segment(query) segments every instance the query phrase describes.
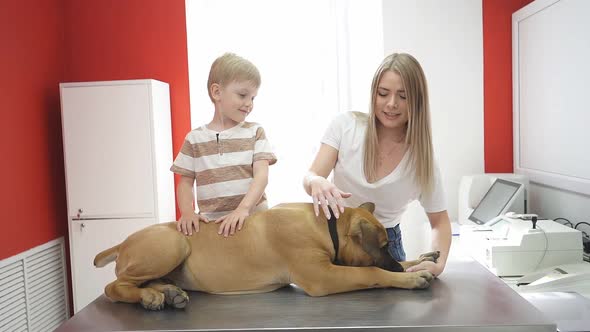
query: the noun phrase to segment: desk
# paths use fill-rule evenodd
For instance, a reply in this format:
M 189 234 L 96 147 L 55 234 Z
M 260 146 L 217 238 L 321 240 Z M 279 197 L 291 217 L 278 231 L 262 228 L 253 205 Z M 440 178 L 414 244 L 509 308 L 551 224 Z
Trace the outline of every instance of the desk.
M 184 310 L 166 308 L 158 312 L 146 311 L 138 304 L 111 303 L 104 295 L 98 298 L 58 328 L 57 332 L 86 331 L 216 331 L 242 330 L 257 331 L 290 331 L 303 329 L 329 331 L 345 330 L 350 331 L 436 331 L 440 332 L 461 331 L 556 331 L 556 325 L 499 279 L 471 258 L 451 257 L 441 278 L 434 281 L 428 290 L 377 289 L 338 294 L 317 298 L 307 296 L 301 289 L 291 286 L 270 293 L 246 295 L 213 295 L 189 291 L 190 303 Z

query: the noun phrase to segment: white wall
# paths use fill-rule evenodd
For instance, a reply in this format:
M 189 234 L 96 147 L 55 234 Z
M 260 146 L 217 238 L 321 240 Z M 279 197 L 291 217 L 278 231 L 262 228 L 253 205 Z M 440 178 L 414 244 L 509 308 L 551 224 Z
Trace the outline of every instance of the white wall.
M 587 60 L 590 55 L 590 43 L 583 43 L 590 27 L 587 17 L 590 10 L 590 2 L 583 0 L 557 1 L 553 0 L 533 1 L 513 14 L 513 42 L 514 144 L 515 171 L 530 177 L 529 203 L 530 211 L 546 218 L 566 218 L 575 225 L 579 222 L 590 222 L 590 156 L 587 146 L 590 136 L 588 125 L 590 118 L 586 101 L 584 97 L 587 93 L 586 79 L 590 74 L 590 67 Z M 590 234 L 590 225 L 581 225 L 577 228 Z M 560 70 L 545 70 L 558 63 Z
M 543 217 L 551 219 L 560 218 L 566 218 L 575 225 L 579 222 L 586 222 L 590 223 L 590 197 L 588 196 L 554 188 L 534 183 L 530 183 L 529 202 L 530 212 L 538 214 Z M 590 235 L 590 226 L 586 225 L 579 225 L 578 229 Z M 560 219 L 558 222 L 563 223 Z
M 553 219 L 561 217 L 569 220 L 574 224 L 581 221 L 590 222 L 590 197 L 583 195 L 546 186 L 534 183 L 530 183 L 529 204 L 531 213 L 536 213 L 543 217 Z M 587 232 L 587 228 L 581 228 Z
M 422 65 L 428 80 L 435 152 L 443 175 L 447 198 L 449 215 L 452 221 L 457 219 L 457 207 L 458 185 L 462 175 L 484 173 L 483 110 L 483 52 L 482 7 L 481 1 L 464 0 L 416 0 L 412 1 L 396 0 L 383 0 L 384 48 L 385 54 L 396 52 L 405 52 L 414 55 Z M 420 253 L 430 249 L 430 231 L 426 216 L 419 204 L 414 204 L 407 212 L 402 222 L 405 248 L 409 259 Z

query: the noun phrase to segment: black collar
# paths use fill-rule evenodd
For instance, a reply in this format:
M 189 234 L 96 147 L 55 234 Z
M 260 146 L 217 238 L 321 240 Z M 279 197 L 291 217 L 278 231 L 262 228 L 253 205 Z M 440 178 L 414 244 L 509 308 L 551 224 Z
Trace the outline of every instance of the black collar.
M 334 257 L 333 264 L 340 265 L 342 265 L 338 258 L 339 245 L 339 241 L 337 229 L 337 223 L 336 225 L 337 220 L 331 208 L 329 207 L 328 207 L 331 217 L 327 220 L 330 236 L 332 240 L 335 251 L 335 255 Z

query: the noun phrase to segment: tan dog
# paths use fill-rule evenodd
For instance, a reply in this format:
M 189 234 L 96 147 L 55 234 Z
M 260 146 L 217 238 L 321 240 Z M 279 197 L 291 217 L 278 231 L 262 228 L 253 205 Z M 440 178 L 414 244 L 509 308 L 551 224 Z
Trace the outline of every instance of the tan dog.
M 111 300 L 132 303 L 140 302 L 146 309 L 157 310 L 163 308 L 164 302 L 179 309 L 187 305 L 188 297 L 183 289 L 219 294 L 240 294 L 266 292 L 294 283 L 311 296 L 319 296 L 362 289 L 393 287 L 411 289 L 428 287 L 433 275 L 426 271 L 408 273 L 402 272 L 408 267 L 425 260 L 435 261 L 439 256 L 436 252 L 423 255 L 416 261 L 398 263 L 387 253 L 387 235 L 385 229 L 372 215 L 374 204 L 366 203 L 357 208 L 346 208 L 337 221 L 339 244 L 338 260 L 344 265 L 333 265 L 335 250 L 326 223 L 326 217 L 322 214 L 316 218 L 311 203 L 280 204 L 271 209 L 253 214 L 245 221 L 243 229 L 227 239 L 217 234 L 217 224 L 200 224 L 200 231 L 190 236 L 186 236 L 176 230 L 175 222 L 150 226 L 131 235 L 122 243 L 97 255 L 94 261 L 95 266 L 101 267 L 116 259 L 116 280 L 105 287 L 105 293 Z

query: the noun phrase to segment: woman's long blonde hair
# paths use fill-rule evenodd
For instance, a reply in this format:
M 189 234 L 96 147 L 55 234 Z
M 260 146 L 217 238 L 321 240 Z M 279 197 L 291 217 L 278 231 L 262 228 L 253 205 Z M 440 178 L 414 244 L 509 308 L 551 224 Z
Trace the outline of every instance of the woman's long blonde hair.
M 434 169 L 433 153 L 428 92 L 426 79 L 423 71 L 419 63 L 413 56 L 403 53 L 395 53 L 386 57 L 378 68 L 373 79 L 371 89 L 371 103 L 365 140 L 364 167 L 365 176 L 369 182 L 375 182 L 377 170 L 377 148 L 379 144 L 377 134 L 377 119 L 375 115 L 375 104 L 378 85 L 385 71 L 392 71 L 400 75 L 406 95 L 409 115 L 406 126 L 405 141 L 408 147 L 410 162 L 408 166 L 415 170 L 415 178 L 423 193 L 430 193 L 433 187 Z

